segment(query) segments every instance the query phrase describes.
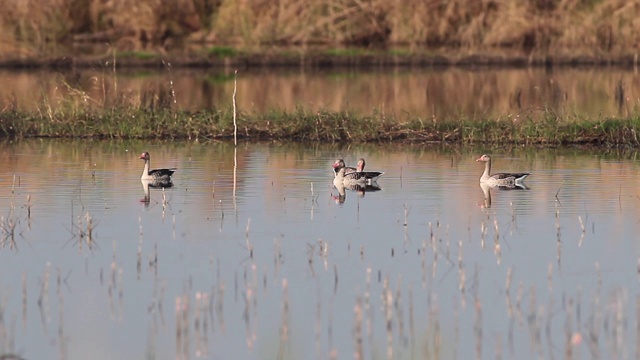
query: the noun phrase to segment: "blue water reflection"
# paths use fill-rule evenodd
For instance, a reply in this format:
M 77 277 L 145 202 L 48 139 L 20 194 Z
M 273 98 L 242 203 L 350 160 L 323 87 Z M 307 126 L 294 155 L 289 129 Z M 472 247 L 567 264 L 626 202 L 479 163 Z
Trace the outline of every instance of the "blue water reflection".
M 61 358 L 349 358 L 493 358 L 499 355 L 512 358 L 621 357 L 636 353 L 638 258 L 638 176 L 637 153 L 578 149 L 488 149 L 377 144 L 356 146 L 259 144 L 196 143 L 86 142 L 33 140 L 2 144 L 0 202 L 2 238 L 0 256 L 1 351 L 29 358 L 47 358 L 56 353 Z M 339 157 L 352 164 L 364 156 L 370 169 L 384 171 L 378 192 L 334 188 L 331 164 Z M 492 153 L 495 171 L 528 171 L 527 191 L 489 189 L 491 202 L 477 181 L 484 168 L 474 160 L 482 153 Z M 139 178 L 143 163 L 137 157 L 142 150 L 152 153 L 154 167 L 177 167 L 172 188 L 149 188 L 148 203 Z

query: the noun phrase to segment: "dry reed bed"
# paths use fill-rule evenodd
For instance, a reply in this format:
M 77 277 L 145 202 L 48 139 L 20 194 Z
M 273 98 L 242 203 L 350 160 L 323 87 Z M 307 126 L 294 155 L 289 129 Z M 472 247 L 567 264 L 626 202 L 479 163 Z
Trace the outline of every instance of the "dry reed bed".
M 5 54 L 14 54 L 16 58 L 48 56 L 54 50 L 63 50 L 62 44 L 106 44 L 121 51 L 142 50 L 163 54 L 168 50 L 182 49 L 190 51 L 190 44 L 230 45 L 245 48 L 257 45 L 320 45 L 335 46 L 348 45 L 381 46 L 404 45 L 415 51 L 425 47 L 462 49 L 462 52 L 504 48 L 522 50 L 527 54 L 584 55 L 599 56 L 604 54 L 633 55 L 640 38 L 640 7 L 637 2 L 618 0 L 589 1 L 585 0 L 564 0 L 486 1 L 464 0 L 442 1 L 436 0 L 391 2 L 384 0 L 355 1 L 351 0 L 314 0 L 249 1 L 227 0 L 141 0 L 134 5 L 124 0 L 107 1 L 47 0 L 25 0 L 7 8 L 0 15 L 0 50 Z

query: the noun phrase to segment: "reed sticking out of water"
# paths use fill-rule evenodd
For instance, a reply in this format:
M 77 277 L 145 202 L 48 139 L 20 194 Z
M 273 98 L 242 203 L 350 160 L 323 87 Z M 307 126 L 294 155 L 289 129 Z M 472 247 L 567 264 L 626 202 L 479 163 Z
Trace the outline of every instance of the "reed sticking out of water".
M 175 300 L 176 340 L 176 357 L 181 358 L 188 358 L 189 352 L 189 311 L 189 299 L 187 295 L 178 295 Z
M 234 142 L 234 146 L 237 146 L 237 107 L 236 103 L 237 85 L 237 68 L 234 72 L 234 89 L 232 97 L 233 103 L 233 123 L 234 129 L 233 134 Z
M 486 225 L 484 219 L 481 221 L 480 228 L 481 233 L 480 246 L 483 251 L 485 248 L 485 238 L 488 230 Z
M 514 354 L 514 339 L 513 334 L 515 322 L 514 309 L 513 304 L 511 298 L 511 286 L 512 282 L 513 268 L 509 267 L 507 270 L 507 274 L 505 288 L 505 298 L 507 311 L 507 315 L 509 320 L 508 335 L 508 342 L 511 356 Z M 514 356 L 511 357 L 514 358 Z
M 162 219 L 164 223 L 165 215 L 165 211 L 169 204 L 169 202 L 167 199 L 165 189 L 166 188 L 162 187 Z
M 474 308 L 475 312 L 473 328 L 476 342 L 476 358 L 481 360 L 482 356 L 483 329 L 483 317 L 482 306 L 480 298 L 479 281 L 479 271 L 477 263 L 474 270 Z
M 321 344 L 322 322 L 322 298 L 320 294 L 320 288 L 318 285 L 317 290 L 315 313 L 315 326 L 314 330 L 315 350 L 315 355 L 316 359 L 322 358 L 321 353 Z
M 636 316 L 636 336 L 635 347 L 636 345 L 635 352 L 635 358 L 638 359 L 640 358 L 640 295 L 636 293 L 636 310 L 635 308 Z
M 112 319 L 122 319 L 123 303 L 123 293 L 122 268 L 118 264 L 116 258 L 116 244 L 114 240 L 113 245 L 113 251 L 112 260 L 110 268 L 110 274 L 108 288 L 108 296 L 110 305 L 111 315 Z M 116 290 L 118 292 L 118 301 L 116 306 L 115 295 Z
M 560 201 L 558 197 L 559 194 L 561 190 L 564 183 L 564 180 L 563 180 L 555 195 L 555 198 L 558 203 L 560 203 Z
M 495 231 L 494 238 L 494 254 L 496 255 L 497 259 L 498 266 L 501 262 L 501 253 L 500 236 L 500 232 L 498 223 L 497 218 L 494 218 L 494 227 Z
M 402 276 L 398 275 L 397 285 L 394 302 L 394 306 L 396 311 L 396 315 L 398 332 L 398 339 L 406 339 L 405 331 L 404 318 L 404 310 L 402 296 Z
M 0 228 L 2 231 L 2 237 L 0 240 L 0 247 L 4 247 L 8 245 L 10 249 L 14 249 L 18 250 L 17 244 L 15 240 L 16 232 L 16 227 L 19 221 L 13 218 L 14 214 L 12 210 L 6 218 L 0 215 Z
M 372 269 L 369 267 L 367 267 L 366 271 L 364 299 L 364 310 L 366 314 L 366 335 L 369 340 L 369 344 L 373 345 L 373 323 L 374 309 L 371 305 L 371 297 Z
M 222 332 L 226 331 L 226 327 L 224 313 L 224 297 L 226 289 L 224 283 L 220 282 L 219 273 L 220 262 L 218 260 L 217 277 L 218 284 L 215 309 L 218 316 L 218 320 L 219 326 Z
M 31 200 L 31 195 L 27 195 L 27 205 L 26 203 L 27 211 L 27 219 L 30 220 L 31 218 L 31 205 L 32 207 Z
M 393 294 L 389 286 L 389 281 L 388 276 L 385 276 L 383 283 L 383 291 L 382 298 L 384 315 L 386 332 L 387 346 L 387 350 L 386 354 L 388 359 L 394 359 L 393 332 L 393 302 L 394 304 Z
M 23 330 L 25 330 L 27 325 L 27 316 L 28 310 L 27 312 L 28 299 L 27 280 L 27 276 L 25 272 L 23 272 L 21 276 L 22 284 L 22 326 Z
M 547 275 L 548 281 L 548 288 L 550 292 L 553 290 L 553 264 L 549 262 L 548 267 Z
M 236 198 L 237 178 L 237 147 L 234 147 L 234 158 L 233 179 L 233 188 L 232 195 L 234 206 L 234 208 L 237 208 Z
M 459 284 L 458 286 L 459 288 L 461 299 L 461 306 L 462 308 L 466 307 L 466 273 L 464 267 L 462 263 L 462 247 L 463 242 L 459 239 L 458 246 L 459 244 L 458 262 Z
M 586 233 L 586 230 L 583 222 L 581 216 L 578 216 L 578 220 L 579 220 L 582 232 L 581 231 L 581 236 L 578 243 L 578 245 L 580 248 L 582 244 Z
M 318 242 L 319 244 L 319 257 L 322 259 L 323 263 L 325 272 L 326 271 L 328 270 L 328 246 L 329 246 L 327 242 L 323 242 L 320 238 Z
M 194 319 L 195 343 L 197 357 L 207 357 L 209 348 L 208 343 L 208 324 L 207 309 L 209 305 L 209 295 L 205 292 L 201 292 L 197 291 L 195 296 L 196 300 Z
M 56 290 L 58 297 L 58 331 L 57 331 L 59 347 L 59 358 L 63 359 L 68 357 L 66 344 L 67 344 L 64 328 L 64 298 L 63 293 L 60 289 L 61 285 L 61 277 L 60 270 L 61 269 L 57 268 L 57 290 Z
M 137 274 L 137 278 L 139 281 L 141 274 L 141 260 L 142 256 L 141 256 L 143 241 L 143 231 L 141 219 L 141 216 L 139 216 L 139 241 L 136 259 L 137 257 L 136 266 Z
M 16 181 L 16 176 L 14 173 L 13 178 L 11 192 L 13 194 L 14 194 Z
M 336 264 L 333 265 L 334 275 L 334 284 L 333 293 L 334 295 L 337 294 L 338 284 L 339 280 L 337 266 Z
M 250 241 L 249 239 L 250 223 L 250 218 L 248 218 L 245 234 L 246 245 L 247 249 L 249 252 L 250 258 L 253 259 L 253 246 Z
M 48 325 L 47 327 L 49 316 L 49 288 L 50 270 L 51 264 L 47 261 L 44 274 L 41 280 L 40 293 L 37 302 L 39 309 L 41 322 L 46 335 L 48 331 Z
M 364 360 L 363 337 L 363 308 L 362 299 L 359 295 L 356 298 L 356 304 L 354 307 L 354 312 L 355 316 L 354 323 L 354 336 L 355 346 L 354 358 L 357 360 Z
M 251 314 L 253 314 L 255 319 L 257 315 L 257 279 L 258 277 L 256 264 L 252 263 L 250 264 L 251 272 L 251 278 L 247 279 L 247 269 L 245 265 L 244 281 L 245 289 L 243 294 L 244 304 L 243 318 L 245 323 L 245 338 L 248 350 L 253 351 L 256 335 L 255 322 L 251 322 Z
M 289 346 L 289 331 L 290 327 L 289 320 L 289 309 L 288 286 L 288 281 L 286 278 L 282 280 L 283 295 L 282 314 L 280 329 L 279 333 L 280 335 L 280 339 L 278 347 L 277 359 L 284 359 L 286 350 Z
M 557 201 L 555 205 L 556 209 L 555 214 L 555 223 L 557 235 L 557 261 L 559 269 L 561 268 L 561 243 L 562 245 L 561 238 L 561 232 L 559 216 L 559 201 Z
M 85 244 L 86 244 L 89 250 L 92 250 L 94 246 L 98 246 L 94 238 L 94 230 L 97 225 L 94 220 L 88 211 L 84 216 L 77 215 L 77 223 L 72 223 L 72 230 L 69 230 L 73 236 L 73 238 L 77 238 L 78 251 L 81 252 Z
M 278 277 L 280 270 L 280 266 L 283 259 L 282 251 L 279 239 L 275 238 L 274 241 L 274 275 Z

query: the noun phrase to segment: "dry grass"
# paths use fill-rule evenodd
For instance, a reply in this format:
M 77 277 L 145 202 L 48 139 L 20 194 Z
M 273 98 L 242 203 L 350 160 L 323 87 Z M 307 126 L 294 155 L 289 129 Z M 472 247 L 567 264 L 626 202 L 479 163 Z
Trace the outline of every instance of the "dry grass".
M 450 0 L 409 0 L 405 1 L 359 0 L 144 0 L 133 2 L 125 0 L 14 0 L 15 6 L 8 6 L 0 15 L 0 50 L 13 56 L 44 56 L 65 45 L 88 43 L 99 44 L 107 43 L 118 51 L 149 50 L 161 53 L 191 43 L 240 46 L 265 45 L 308 45 L 321 44 L 334 47 L 343 45 L 390 46 L 407 45 L 414 49 L 421 47 L 451 47 L 464 50 L 485 51 L 490 48 L 506 48 L 538 53 L 562 54 L 583 51 L 589 54 L 633 54 L 640 43 L 640 2 L 620 0 Z

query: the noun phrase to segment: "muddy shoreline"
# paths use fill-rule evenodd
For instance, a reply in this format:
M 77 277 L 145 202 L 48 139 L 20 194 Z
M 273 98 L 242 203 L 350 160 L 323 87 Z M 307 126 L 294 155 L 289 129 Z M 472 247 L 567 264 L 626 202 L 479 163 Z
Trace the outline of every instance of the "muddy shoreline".
M 259 53 L 226 57 L 200 56 L 191 55 L 183 56 L 167 56 L 155 55 L 151 57 L 139 58 L 134 56 L 116 57 L 116 68 L 166 68 L 167 64 L 175 68 L 198 68 L 221 67 L 249 68 L 254 67 L 299 67 L 320 68 L 343 67 L 521 67 L 600 67 L 604 66 L 627 67 L 638 67 L 638 55 L 606 56 L 558 56 L 546 55 L 542 56 L 496 55 L 463 55 L 459 56 L 439 55 L 367 55 L 328 55 L 322 54 L 278 55 Z M 0 69 L 77 69 L 113 66 L 114 56 L 61 56 L 44 58 L 10 58 L 0 59 Z

